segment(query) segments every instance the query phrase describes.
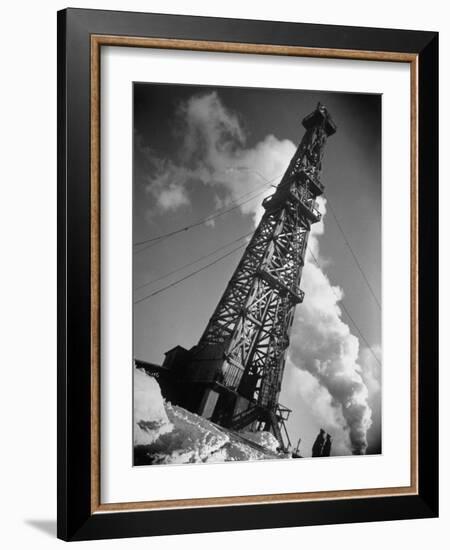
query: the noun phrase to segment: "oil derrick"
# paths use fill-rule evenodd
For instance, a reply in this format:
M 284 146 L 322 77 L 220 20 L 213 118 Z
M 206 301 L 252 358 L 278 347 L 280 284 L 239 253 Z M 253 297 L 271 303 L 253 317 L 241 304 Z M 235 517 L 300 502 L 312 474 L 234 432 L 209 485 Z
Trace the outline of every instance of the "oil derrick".
M 316 109 L 301 121 L 306 130 L 300 144 L 274 194 L 262 201 L 265 211 L 198 344 L 188 351 L 179 346 L 167 352 L 165 365 L 177 371 L 183 397 L 179 402 L 187 408 L 219 424 L 234 430 L 267 430 L 272 432 L 280 443 L 280 448 L 286 450 L 290 443 L 285 424 L 290 411 L 278 403 L 290 333 L 296 306 L 303 301 L 304 293 L 300 287 L 309 233 L 312 225 L 321 219 L 315 199 L 325 191 L 320 178 L 322 159 L 327 138 L 337 130 L 325 106 L 319 103 Z

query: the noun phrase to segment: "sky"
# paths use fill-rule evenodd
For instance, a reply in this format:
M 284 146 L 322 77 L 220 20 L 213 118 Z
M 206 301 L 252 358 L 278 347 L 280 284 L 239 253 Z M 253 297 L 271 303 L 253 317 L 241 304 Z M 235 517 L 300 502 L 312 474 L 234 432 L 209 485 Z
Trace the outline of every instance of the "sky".
M 317 91 L 219 87 L 144 83 L 134 83 L 133 243 L 154 239 L 146 244 L 134 246 L 134 354 L 137 359 L 162 364 L 165 352 L 178 344 L 190 349 L 198 341 L 244 250 L 231 251 L 246 243 L 263 213 L 261 203 L 281 178 L 304 132 L 301 121 L 320 102 L 326 105 L 337 126 L 337 133 L 328 139 L 323 160 L 322 181 L 326 191 L 319 204 L 323 221 L 314 225 L 308 246 L 319 263 L 319 267 L 308 252 L 301 287 L 306 293 L 304 302 L 297 307 L 280 400 L 293 411 L 287 426 L 294 446 L 301 437 L 300 453 L 310 457 L 312 444 L 321 426 L 333 436 L 332 454 L 345 455 L 362 449 L 369 453 L 381 452 L 381 202 L 381 96 Z M 164 239 L 156 238 L 212 217 L 208 221 Z M 191 273 L 216 260 L 213 265 L 189 278 Z

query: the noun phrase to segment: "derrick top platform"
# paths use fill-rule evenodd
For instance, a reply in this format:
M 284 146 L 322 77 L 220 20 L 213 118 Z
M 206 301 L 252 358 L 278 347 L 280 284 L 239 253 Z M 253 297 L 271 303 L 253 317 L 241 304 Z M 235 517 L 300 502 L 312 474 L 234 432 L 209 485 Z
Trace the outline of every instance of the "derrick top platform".
M 331 136 L 335 133 L 337 129 L 336 125 L 332 119 L 326 107 L 319 102 L 315 110 L 310 114 L 305 117 L 302 121 L 303 126 L 308 129 L 324 124 L 324 128 L 327 136 Z

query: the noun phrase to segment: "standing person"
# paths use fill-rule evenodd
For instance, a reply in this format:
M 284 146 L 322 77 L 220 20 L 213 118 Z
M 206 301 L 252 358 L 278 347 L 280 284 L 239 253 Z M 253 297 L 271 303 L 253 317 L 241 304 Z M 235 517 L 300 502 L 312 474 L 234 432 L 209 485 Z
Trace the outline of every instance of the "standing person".
M 320 431 L 313 445 L 312 450 L 312 457 L 317 457 L 322 456 L 322 450 L 325 440 L 325 431 L 321 428 Z
M 320 456 L 330 456 L 331 448 L 331 435 L 329 434 L 327 434 L 325 442 L 322 448 L 322 455 Z

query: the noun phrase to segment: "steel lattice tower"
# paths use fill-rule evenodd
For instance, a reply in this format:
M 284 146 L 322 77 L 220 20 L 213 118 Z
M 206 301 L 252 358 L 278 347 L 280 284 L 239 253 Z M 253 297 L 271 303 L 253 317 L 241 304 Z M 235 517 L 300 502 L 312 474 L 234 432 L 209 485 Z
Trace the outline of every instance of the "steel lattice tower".
M 190 350 L 186 378 L 191 396 L 190 408 L 220 424 L 237 430 L 250 427 L 256 429 L 260 427 L 271 430 L 279 440 L 281 447 L 286 448 L 281 432 L 284 416 L 278 401 L 295 307 L 302 302 L 304 294 L 300 286 L 307 244 L 311 225 L 319 221 L 321 216 L 316 206 L 316 197 L 323 193 L 324 188 L 319 179 L 325 142 L 337 129 L 326 108 L 319 103 L 316 109 L 302 121 L 306 131 L 300 144 L 274 194 L 263 201 L 265 212 L 218 304 L 197 346 Z

